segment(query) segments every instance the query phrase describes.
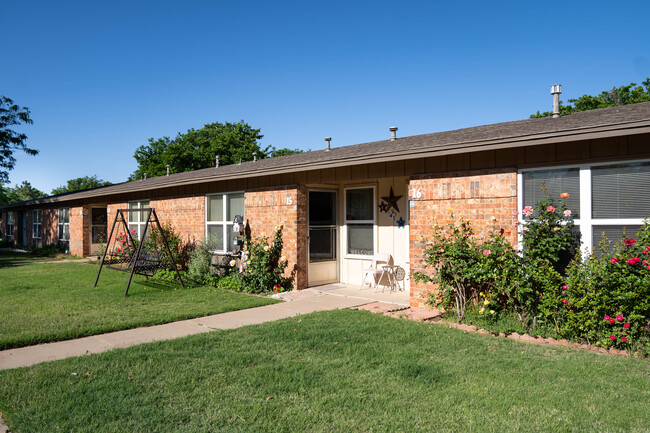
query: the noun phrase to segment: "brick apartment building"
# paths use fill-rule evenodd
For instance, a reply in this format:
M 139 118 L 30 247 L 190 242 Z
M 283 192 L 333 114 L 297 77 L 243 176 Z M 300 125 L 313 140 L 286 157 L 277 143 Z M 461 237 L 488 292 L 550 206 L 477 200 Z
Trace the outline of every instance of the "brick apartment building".
M 442 222 L 449 216 L 449 208 L 472 220 L 478 233 L 497 226 L 512 228 L 507 234 L 514 244 L 517 240 L 514 211 L 542 199 L 541 181 L 553 196 L 569 191 L 569 203 L 581 231 L 584 248 L 595 248 L 603 232 L 615 239 L 626 226 L 628 234 L 636 230 L 650 213 L 650 102 L 545 118 L 524 120 L 360 144 L 162 176 L 8 205 L 0 208 L 2 237 L 28 247 L 61 243 L 75 256 L 90 256 L 104 239 L 118 209 L 154 208 L 163 223 L 170 221 L 181 235 L 199 240 L 210 236 L 219 241 L 222 253 L 231 250 L 232 221 L 235 214 L 244 214 L 254 236 L 284 224 L 284 252 L 295 275 L 294 288 L 299 289 L 332 282 L 360 284 L 363 270 L 375 253 L 386 252 L 408 272 L 423 269 L 423 238 L 431 234 L 433 217 Z M 429 287 L 407 280 L 412 305 L 422 305 Z M 141 233 L 143 225 L 139 212 L 129 212 L 129 227 Z

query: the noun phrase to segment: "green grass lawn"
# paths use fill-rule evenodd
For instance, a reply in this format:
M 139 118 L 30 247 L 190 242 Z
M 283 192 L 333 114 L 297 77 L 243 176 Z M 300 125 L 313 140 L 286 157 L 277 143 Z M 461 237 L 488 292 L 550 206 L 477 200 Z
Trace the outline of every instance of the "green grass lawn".
M 177 284 L 146 281 L 144 277 L 135 276 L 130 288 L 128 297 L 123 296 L 129 274 L 104 268 L 98 286 L 93 288 L 98 269 L 98 265 L 70 262 L 4 267 L 0 269 L 0 350 L 51 341 L 61 340 L 125 329 L 164 323 L 190 318 L 270 304 L 278 301 L 249 295 L 230 292 L 210 287 L 188 287 L 183 289 Z
M 444 326 L 394 319 L 359 311 L 339 310 L 231 330 L 210 333 L 0 372 L 0 408 L 13 432 L 304 432 L 641 432 L 650 430 L 650 362 L 553 347 L 543 347 L 450 329 Z
M 33 262 L 46 261 L 57 260 L 53 257 L 41 257 L 32 255 L 28 253 L 22 253 L 13 251 L 5 250 L 0 250 L 0 267 L 13 264 L 20 264 Z

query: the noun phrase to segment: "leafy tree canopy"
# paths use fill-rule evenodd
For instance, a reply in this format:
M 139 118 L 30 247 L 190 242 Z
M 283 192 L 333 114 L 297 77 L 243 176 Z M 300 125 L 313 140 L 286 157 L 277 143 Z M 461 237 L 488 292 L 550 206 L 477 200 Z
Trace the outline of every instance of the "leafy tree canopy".
M 16 161 L 13 155 L 15 150 L 21 150 L 30 155 L 34 155 L 39 154 L 37 150 L 29 148 L 26 144 L 27 137 L 24 133 L 19 133 L 11 129 L 12 126 L 23 124 L 32 124 L 33 122 L 29 115 L 30 113 L 28 108 L 18 106 L 10 99 L 4 96 L 0 96 L 0 182 L 8 183 L 8 171 L 13 169 Z
M 51 193 L 53 195 L 94 188 L 111 185 L 111 182 L 98 179 L 96 175 L 90 177 L 86 176 L 73 179 L 67 181 L 66 185 L 61 186 L 53 189 Z
M 650 78 L 646 78 L 640 86 L 633 82 L 626 86 L 615 87 L 610 90 L 601 92 L 600 94 L 595 96 L 586 94 L 576 99 L 568 99 L 569 104 L 565 105 L 560 101 L 560 115 L 569 114 L 575 112 L 584 111 L 614 106 L 632 104 L 642 102 L 650 101 Z M 542 113 L 538 112 L 530 116 L 530 118 L 538 118 L 552 116 L 553 112 L 549 111 Z
M 12 188 L 4 188 L 0 186 L 0 204 L 7 204 L 39 198 L 46 197 L 45 193 L 31 186 L 30 182 L 24 181 L 22 183 Z
M 148 143 L 136 149 L 134 156 L 138 164 L 137 170 L 130 176 L 128 180 L 142 179 L 145 173 L 150 177 L 165 175 L 168 163 L 172 173 L 190 171 L 215 166 L 215 155 L 220 156 L 220 165 L 226 165 L 253 160 L 253 153 L 257 152 L 257 159 L 291 154 L 300 152 L 299 150 L 279 149 L 270 146 L 262 149 L 258 141 L 264 136 L 260 134 L 260 129 L 254 129 L 242 120 L 236 123 L 223 123 L 218 122 L 207 124 L 199 130 L 191 129 L 184 133 L 180 133 L 174 138 L 164 137 L 156 139 L 150 138 Z

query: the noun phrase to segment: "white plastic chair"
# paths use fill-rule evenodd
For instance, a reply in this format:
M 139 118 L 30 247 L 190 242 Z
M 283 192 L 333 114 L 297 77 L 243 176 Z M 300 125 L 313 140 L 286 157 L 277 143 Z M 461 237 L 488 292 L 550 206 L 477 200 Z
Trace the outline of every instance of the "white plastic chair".
M 389 286 L 387 287 L 391 287 L 390 273 L 383 266 L 388 265 L 392 262 L 392 256 L 387 253 L 378 253 L 373 256 L 372 263 L 370 267 L 362 270 L 363 276 L 363 280 L 360 286 L 359 290 L 363 289 L 366 279 L 368 275 L 372 275 L 374 280 L 375 290 L 376 291 L 379 284 L 385 276 L 387 278 Z

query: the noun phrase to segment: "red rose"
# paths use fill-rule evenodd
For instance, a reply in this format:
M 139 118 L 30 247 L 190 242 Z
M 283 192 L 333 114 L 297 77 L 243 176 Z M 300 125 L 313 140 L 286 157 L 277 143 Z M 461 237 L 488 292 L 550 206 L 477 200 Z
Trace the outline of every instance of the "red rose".
M 630 328 L 630 324 L 628 323 L 624 323 L 624 328 L 628 328 L 628 329 Z
M 626 338 L 624 335 L 622 338 L 621 336 L 621 341 L 624 342 L 626 342 Z
M 610 319 L 609 321 L 611 325 L 612 324 L 615 323 L 615 319 L 611 318 Z
M 611 320 L 610 319 L 610 318 L 607 314 L 605 317 L 604 315 L 604 320 L 607 321 Z
M 624 317 L 622 315 L 618 314 L 616 317 L 616 320 L 620 321 L 619 322 L 624 320 Z
M 641 258 L 635 257 L 628 259 L 628 263 L 631 265 L 635 265 L 635 264 L 639 263 L 640 259 Z
M 617 339 L 616 338 L 614 335 L 610 335 L 610 339 L 613 341 Z
M 561 301 L 564 305 L 565 303 L 566 305 L 567 301 L 566 299 L 562 299 Z

